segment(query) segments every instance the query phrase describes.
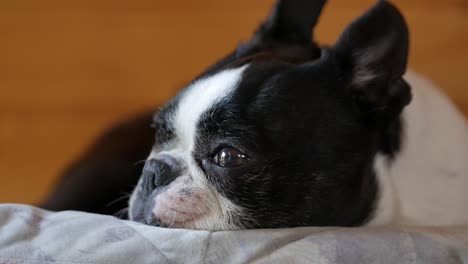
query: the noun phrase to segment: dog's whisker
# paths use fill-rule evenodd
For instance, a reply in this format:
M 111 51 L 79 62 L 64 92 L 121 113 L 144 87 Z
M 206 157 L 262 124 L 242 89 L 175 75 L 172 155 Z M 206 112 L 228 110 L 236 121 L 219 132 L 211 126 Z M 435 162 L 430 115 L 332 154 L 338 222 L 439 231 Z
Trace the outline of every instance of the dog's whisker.
M 127 207 L 125 208 L 124 208 L 120 210 L 113 214 L 114 217 L 121 218 L 126 214 L 128 213 L 128 209 L 130 208 Z
M 137 161 L 132 165 L 136 166 L 146 162 L 146 159 L 142 159 L 142 160 Z
M 131 194 L 127 193 L 126 193 L 120 197 L 117 198 L 107 204 L 106 207 L 109 207 L 125 199 L 128 199 L 129 198 Z
M 177 213 L 174 209 L 173 211 L 174 215 L 173 216 L 171 224 L 167 227 L 170 228 L 174 225 L 176 217 L 177 217 Z

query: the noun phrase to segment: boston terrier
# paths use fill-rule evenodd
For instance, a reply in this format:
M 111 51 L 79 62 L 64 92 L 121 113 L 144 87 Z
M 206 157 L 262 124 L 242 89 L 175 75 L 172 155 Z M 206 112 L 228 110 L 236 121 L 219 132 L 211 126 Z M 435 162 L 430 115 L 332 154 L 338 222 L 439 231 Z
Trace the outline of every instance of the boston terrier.
M 407 71 L 408 45 L 408 28 L 400 12 L 388 1 L 380 1 L 347 27 L 334 45 L 322 47 L 314 43 L 313 32 L 325 0 L 279 0 L 271 14 L 250 39 L 195 79 L 152 117 L 154 145 L 140 148 L 149 151 L 141 174 L 130 198 L 128 215 L 131 220 L 162 227 L 219 230 L 313 226 L 409 225 L 455 225 L 468 223 L 468 126 L 463 116 L 435 86 L 423 78 Z M 70 209 L 56 193 L 45 206 L 52 209 Z M 110 178 L 113 170 L 95 167 Z M 70 191 L 75 180 L 64 180 Z M 125 139 L 130 143 L 135 137 Z

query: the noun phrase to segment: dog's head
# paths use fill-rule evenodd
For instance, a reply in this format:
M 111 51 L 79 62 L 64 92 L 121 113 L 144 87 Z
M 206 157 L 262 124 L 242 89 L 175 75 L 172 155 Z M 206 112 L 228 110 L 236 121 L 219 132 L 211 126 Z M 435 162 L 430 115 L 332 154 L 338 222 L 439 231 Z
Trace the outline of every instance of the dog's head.
M 348 27 L 333 47 L 319 48 L 311 38 L 311 33 L 325 1 L 314 0 L 279 1 L 271 16 L 260 27 L 251 40 L 234 51 L 196 79 L 155 115 L 154 122 L 156 132 L 154 148 L 146 162 L 140 181 L 130 200 L 130 219 L 152 225 L 213 230 L 335 225 L 350 226 L 362 224 L 370 217 L 378 191 L 373 165 L 378 152 L 391 156 L 398 150 L 400 129 L 399 115 L 411 97 L 409 86 L 402 78 L 406 68 L 408 45 L 407 27 L 400 13 L 389 3 L 382 0 Z

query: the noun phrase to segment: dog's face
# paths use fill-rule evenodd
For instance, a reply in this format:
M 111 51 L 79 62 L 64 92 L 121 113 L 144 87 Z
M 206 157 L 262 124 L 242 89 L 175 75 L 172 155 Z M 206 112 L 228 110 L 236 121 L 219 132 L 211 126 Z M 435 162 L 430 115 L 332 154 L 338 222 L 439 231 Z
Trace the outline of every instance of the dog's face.
M 200 76 L 155 115 L 156 141 L 130 202 L 130 219 L 152 225 L 213 230 L 335 225 L 350 226 L 362 224 L 371 216 L 378 189 L 373 167 L 375 155 L 380 152 L 391 156 L 398 148 L 398 136 L 400 132 L 399 114 L 410 99 L 409 86 L 401 79 L 406 67 L 407 45 L 407 32 L 403 19 L 394 7 L 382 1 L 348 28 L 334 47 L 320 50 L 310 39 L 310 33 L 324 2 L 280 1 L 271 18 L 264 24 L 251 41 Z M 315 11 L 309 19 L 304 19 L 303 9 L 296 6 L 302 2 Z M 296 28 L 298 23 L 291 23 L 293 18 L 308 26 Z

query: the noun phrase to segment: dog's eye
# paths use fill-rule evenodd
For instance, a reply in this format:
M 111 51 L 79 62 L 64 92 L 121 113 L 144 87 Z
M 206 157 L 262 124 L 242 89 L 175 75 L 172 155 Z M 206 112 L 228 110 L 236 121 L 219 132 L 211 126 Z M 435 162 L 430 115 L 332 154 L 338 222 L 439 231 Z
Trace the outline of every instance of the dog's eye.
M 226 147 L 221 149 L 214 155 L 213 160 L 215 164 L 221 167 L 228 167 L 226 168 L 234 167 L 242 165 L 248 161 L 248 157 L 243 153 L 237 149 L 232 147 Z

